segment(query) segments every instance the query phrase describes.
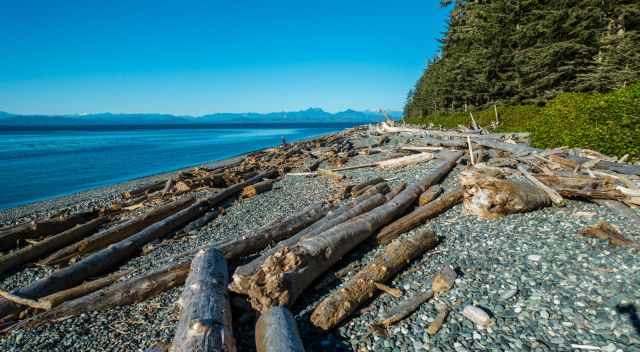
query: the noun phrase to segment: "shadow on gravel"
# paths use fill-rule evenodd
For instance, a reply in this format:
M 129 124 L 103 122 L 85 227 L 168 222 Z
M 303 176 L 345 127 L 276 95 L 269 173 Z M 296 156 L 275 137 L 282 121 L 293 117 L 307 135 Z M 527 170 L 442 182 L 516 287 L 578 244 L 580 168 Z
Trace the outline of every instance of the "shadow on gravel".
M 616 305 L 616 311 L 621 314 L 628 315 L 631 324 L 635 330 L 637 335 L 640 335 L 640 318 L 638 314 L 636 306 L 631 304 L 623 305 Z

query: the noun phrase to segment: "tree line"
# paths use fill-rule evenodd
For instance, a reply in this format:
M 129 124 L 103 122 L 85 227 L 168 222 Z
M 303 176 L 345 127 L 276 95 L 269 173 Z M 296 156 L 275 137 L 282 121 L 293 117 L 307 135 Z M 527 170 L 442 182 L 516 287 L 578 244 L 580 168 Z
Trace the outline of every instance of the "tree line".
M 447 31 L 441 40 L 441 53 L 429 62 L 423 74 L 409 93 L 404 113 L 409 117 L 422 117 L 437 112 L 466 110 L 471 107 L 482 108 L 495 104 L 533 104 L 542 105 L 562 92 L 608 92 L 640 80 L 640 1 L 634 0 L 443 0 L 440 5 L 451 8 Z

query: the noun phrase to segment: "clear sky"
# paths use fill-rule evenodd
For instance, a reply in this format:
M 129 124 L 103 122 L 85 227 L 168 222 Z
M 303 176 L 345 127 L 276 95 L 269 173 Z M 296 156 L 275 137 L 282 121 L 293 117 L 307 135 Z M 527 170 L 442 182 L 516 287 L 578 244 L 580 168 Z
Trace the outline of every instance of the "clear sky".
M 448 13 L 439 7 L 438 0 L 381 1 L 377 0 L 270 1 L 246 0 L 179 0 L 0 0 L 0 110 L 14 113 L 63 114 L 95 112 L 152 112 L 197 115 L 218 112 L 262 112 L 299 110 L 314 106 L 334 111 L 350 108 L 359 110 L 383 108 L 400 110 L 410 89 L 423 71 L 427 60 L 436 54 Z

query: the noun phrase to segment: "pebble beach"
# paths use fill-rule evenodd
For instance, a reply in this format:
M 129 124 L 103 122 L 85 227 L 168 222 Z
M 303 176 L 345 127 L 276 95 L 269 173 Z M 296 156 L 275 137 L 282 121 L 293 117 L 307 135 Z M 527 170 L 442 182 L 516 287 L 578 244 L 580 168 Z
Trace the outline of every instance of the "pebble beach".
M 436 248 L 413 261 L 388 284 L 403 291 L 403 298 L 395 298 L 385 293 L 377 294 L 336 329 L 324 333 L 310 323 L 309 316 L 317 304 L 365 265 L 383 248 L 366 242 L 343 258 L 332 270 L 351 269 L 340 279 L 313 285 L 292 307 L 306 351 L 600 351 L 615 352 L 640 351 L 640 257 L 637 250 L 611 246 L 608 242 L 581 236 L 580 231 L 602 219 L 618 226 L 627 238 L 640 242 L 640 230 L 607 208 L 592 203 L 569 200 L 564 208 L 551 207 L 527 213 L 509 215 L 496 220 L 485 220 L 465 213 L 461 204 L 401 236 L 432 228 L 441 240 Z M 171 343 L 179 316 L 176 303 L 183 288 L 177 287 L 143 302 L 50 322 L 32 329 L 16 329 L 0 336 L 0 351 L 145 351 L 152 346 Z M 333 199 L 342 190 L 339 182 L 327 177 L 286 176 L 275 183 L 272 190 L 248 199 L 234 199 L 225 204 L 225 212 L 201 228 L 178 238 L 165 239 L 146 255 L 139 255 L 122 266 L 130 277 L 163 266 L 176 254 L 227 239 L 238 238 L 319 201 Z M 62 206 L 77 210 L 103 206 L 119 199 L 121 192 L 167 176 L 159 175 L 0 212 L 0 226 L 46 216 Z M 445 264 L 451 265 L 459 275 L 452 290 L 420 306 L 416 312 L 389 329 L 385 337 L 370 328 L 386 311 L 404 298 L 429 289 L 433 275 Z M 396 170 L 358 169 L 343 172 L 349 182 L 358 183 L 376 177 L 385 177 L 391 186 L 403 181 L 409 183 L 430 170 L 434 160 Z M 50 274 L 55 267 L 30 267 L 0 278 L 0 290 L 11 291 Z M 241 314 L 233 318 L 238 351 L 255 351 L 253 331 L 256 316 Z M 461 314 L 466 305 L 478 306 L 490 315 L 494 324 L 482 330 Z M 451 311 L 441 330 L 432 337 L 425 330 L 435 318 L 437 302 L 449 304 Z M 353 156 L 345 166 L 360 165 L 383 159 L 383 154 Z M 462 166 L 458 166 L 442 183 L 443 188 L 450 189 L 456 184 Z M 402 135 L 391 137 L 390 145 L 412 143 Z M 352 141 L 357 145 L 370 143 L 365 137 Z

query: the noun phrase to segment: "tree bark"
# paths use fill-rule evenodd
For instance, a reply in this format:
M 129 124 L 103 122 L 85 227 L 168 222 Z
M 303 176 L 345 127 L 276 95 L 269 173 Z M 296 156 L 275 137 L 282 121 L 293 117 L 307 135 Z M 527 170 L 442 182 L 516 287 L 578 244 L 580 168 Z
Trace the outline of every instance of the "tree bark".
M 99 211 L 93 210 L 91 211 L 74 214 L 60 219 L 50 219 L 30 222 L 6 229 L 0 232 L 0 251 L 4 251 L 13 249 L 19 246 L 19 242 L 30 239 L 53 235 L 67 230 L 78 224 L 85 223 L 99 216 Z
M 191 205 L 195 201 L 194 197 L 175 201 L 154 209 L 148 213 L 115 226 L 102 231 L 80 241 L 74 243 L 55 252 L 40 262 L 40 264 L 47 265 L 58 264 L 69 260 L 74 257 L 90 253 L 108 246 L 124 239 L 140 231 L 146 227 L 179 211 Z
M 257 352 L 305 352 L 304 347 L 294 318 L 287 308 L 281 306 L 277 306 L 268 310 L 258 318 L 255 330 L 255 336 Z
M 388 225 L 385 227 L 376 235 L 375 240 L 377 244 L 386 244 L 396 238 L 401 234 L 410 230 L 418 226 L 427 220 L 433 218 L 449 209 L 462 201 L 463 197 L 463 191 L 461 187 L 458 187 L 446 193 L 430 203 L 418 208 L 412 212 Z
M 168 234 L 201 215 L 209 209 L 209 204 L 206 200 L 202 200 L 165 219 L 146 228 L 130 237 L 92 254 L 78 262 L 67 267 L 54 272 L 48 277 L 39 280 L 26 287 L 17 290 L 12 293 L 18 296 L 35 299 L 81 284 L 87 278 L 101 274 L 125 262 L 136 254 L 145 244 Z M 20 307 L 6 300 L 0 300 L 0 318 L 22 310 Z
M 61 233 L 48 238 L 29 246 L 15 251 L 0 258 L 0 273 L 10 272 L 20 266 L 33 261 L 45 255 L 77 241 L 91 234 L 99 226 L 107 222 L 107 217 L 99 217 L 84 224 L 76 226 Z
M 238 292 L 249 296 L 253 307 L 260 311 L 264 311 L 269 307 L 275 305 L 285 305 L 293 303 L 299 296 L 312 282 L 340 259 L 345 254 L 368 238 L 377 230 L 391 221 L 413 204 L 425 189 L 441 179 L 455 166 L 461 152 L 442 154 L 446 157 L 435 171 L 424 176 L 409 186 L 390 201 L 350 221 L 334 227 L 317 236 L 301 240 L 291 248 L 285 247 L 269 257 L 245 287 L 234 287 Z
M 191 270 L 178 303 L 181 308 L 181 315 L 170 351 L 175 352 L 200 351 L 204 352 L 211 351 L 235 351 L 235 343 L 233 335 L 231 312 L 227 289 L 228 279 L 228 269 L 225 259 L 217 249 L 213 248 L 198 253 L 192 261 Z
M 395 275 L 411 261 L 426 251 L 435 247 L 438 241 L 437 236 L 432 230 L 420 231 L 412 236 L 401 241 L 395 241 L 388 245 L 383 252 L 379 253 L 368 265 L 356 274 L 338 290 L 323 300 L 316 308 L 310 317 L 313 324 L 325 330 L 331 329 L 344 320 L 363 303 L 372 298 L 376 290 L 376 283 L 382 283 L 390 281 Z

